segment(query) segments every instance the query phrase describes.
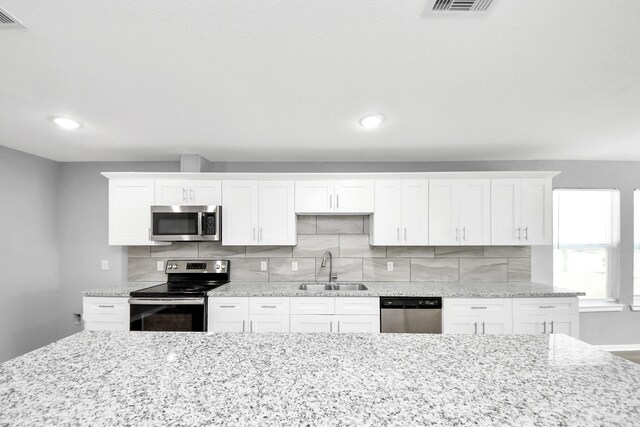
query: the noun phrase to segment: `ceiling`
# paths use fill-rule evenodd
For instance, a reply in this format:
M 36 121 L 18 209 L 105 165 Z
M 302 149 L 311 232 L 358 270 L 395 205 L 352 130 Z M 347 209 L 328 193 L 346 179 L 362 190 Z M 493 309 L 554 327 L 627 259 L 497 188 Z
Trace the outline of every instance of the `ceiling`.
M 0 0 L 0 6 L 25 23 L 27 30 L 0 30 L 0 145 L 60 161 L 176 160 L 181 153 L 201 154 L 212 161 L 390 161 L 570 159 L 640 160 L 640 0 L 495 0 L 488 13 L 430 13 L 433 0 L 55 0 Z M 387 117 L 379 128 L 367 131 L 358 125 L 358 119 L 374 112 Z M 51 116 L 69 116 L 84 125 L 76 131 L 61 130 L 50 121 Z

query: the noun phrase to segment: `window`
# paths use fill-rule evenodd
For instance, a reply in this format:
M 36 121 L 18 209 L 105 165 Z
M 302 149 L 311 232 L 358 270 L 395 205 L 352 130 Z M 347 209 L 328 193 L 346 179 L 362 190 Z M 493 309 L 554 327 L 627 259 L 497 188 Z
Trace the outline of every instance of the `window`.
M 557 189 L 553 191 L 554 215 L 554 286 L 582 291 L 586 293 L 586 298 L 597 299 L 616 299 L 618 290 L 619 234 L 619 190 L 610 190 Z
M 632 307 L 635 310 L 640 310 L 640 190 L 635 190 L 634 193 L 634 257 L 633 261 L 634 283 L 634 303 Z

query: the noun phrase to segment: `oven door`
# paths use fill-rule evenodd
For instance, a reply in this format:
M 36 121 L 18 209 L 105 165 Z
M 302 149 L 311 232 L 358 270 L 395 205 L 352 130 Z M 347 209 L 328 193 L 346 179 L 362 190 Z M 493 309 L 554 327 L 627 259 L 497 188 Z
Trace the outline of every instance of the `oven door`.
M 220 206 L 151 206 L 151 232 L 150 239 L 154 241 L 219 241 L 221 237 L 220 228 Z
M 140 298 L 132 298 L 129 300 L 130 308 L 130 331 L 158 331 L 205 332 L 207 329 L 206 308 L 206 298 L 181 298 L 177 299 L 157 298 L 142 299 Z

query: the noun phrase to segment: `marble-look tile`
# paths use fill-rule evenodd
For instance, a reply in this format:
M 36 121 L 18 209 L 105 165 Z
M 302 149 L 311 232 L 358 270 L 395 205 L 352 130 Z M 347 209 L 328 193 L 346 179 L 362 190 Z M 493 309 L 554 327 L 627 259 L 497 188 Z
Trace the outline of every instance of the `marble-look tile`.
M 367 234 L 367 236 L 370 232 L 370 227 L 371 215 L 366 215 L 368 216 L 364 216 L 363 221 L 363 234 Z
M 246 258 L 274 258 L 279 257 L 281 258 L 292 257 L 293 247 L 291 246 L 246 246 Z
M 434 252 L 434 247 L 424 246 L 387 246 L 387 257 L 390 258 L 434 258 L 435 250 Z
M 127 249 L 128 253 L 128 257 L 147 258 L 151 256 L 150 246 L 129 246 Z
M 269 281 L 315 281 L 315 258 L 271 258 L 269 264 Z M 292 262 L 297 262 L 298 266 L 298 271 L 292 271 Z
M 413 258 L 411 261 L 411 281 L 459 281 L 459 260 L 455 258 L 430 259 L 426 258 Z
M 363 281 L 383 281 L 387 282 L 400 281 L 410 281 L 410 259 L 388 258 L 365 258 L 363 261 Z M 387 262 L 393 262 L 393 271 L 387 271 Z
M 340 257 L 339 248 L 339 235 L 298 235 L 298 242 L 297 246 L 293 247 L 293 257 L 322 257 L 325 251 L 330 251 L 334 257 Z
M 506 258 L 490 258 L 484 259 L 462 258 L 459 260 L 460 264 L 460 281 L 508 281 L 507 266 L 508 263 Z
M 337 281 L 362 281 L 363 274 L 362 273 L 362 264 L 363 262 L 362 258 L 333 258 L 333 270 L 337 275 Z M 325 267 L 321 267 L 322 258 L 316 258 L 316 281 L 326 281 L 329 277 L 329 264 L 328 259 Z
M 248 259 L 230 259 L 230 280 L 235 281 L 258 281 L 265 282 L 269 280 L 268 265 L 269 267 L 269 260 L 265 258 L 252 258 Z M 267 268 L 265 271 L 261 271 L 261 262 L 267 262 Z
M 150 281 L 155 282 L 166 282 L 167 276 L 164 271 L 164 265 L 166 265 L 166 259 L 150 258 L 128 258 L 127 275 L 129 282 L 146 282 Z M 163 271 L 157 271 L 157 262 L 163 261 Z
M 363 234 L 363 216 L 343 215 L 331 216 L 326 215 L 317 217 L 317 234 L 355 234 L 359 235 Z
M 487 258 L 497 257 L 500 258 L 529 258 L 531 255 L 531 246 L 486 246 L 484 249 L 484 257 Z
M 477 257 L 482 258 L 484 251 L 484 247 L 480 246 L 435 246 L 435 257 L 441 257 L 464 258 L 472 258 Z
M 519 281 L 526 282 L 531 280 L 531 262 L 530 258 L 508 258 L 508 281 Z
M 382 258 L 386 257 L 386 248 L 383 246 L 369 246 L 369 235 L 340 235 L 340 257 Z
M 198 242 L 175 242 L 171 245 L 163 246 L 155 246 L 151 247 L 151 257 L 168 258 L 196 258 L 198 255 Z
M 311 235 L 316 234 L 317 226 L 317 221 L 316 216 L 310 215 L 297 215 L 297 235 Z
M 245 258 L 245 246 L 224 246 L 219 242 L 200 242 L 198 245 L 198 257 L 203 258 L 219 258 L 223 259 L 232 258 Z

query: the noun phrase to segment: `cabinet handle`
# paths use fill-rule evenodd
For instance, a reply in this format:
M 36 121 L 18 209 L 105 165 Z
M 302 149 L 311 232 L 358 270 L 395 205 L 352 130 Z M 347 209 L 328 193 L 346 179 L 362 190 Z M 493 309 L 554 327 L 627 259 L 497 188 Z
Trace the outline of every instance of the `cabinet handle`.
M 469 308 L 474 309 L 487 309 L 487 307 L 485 306 L 472 306 Z
M 243 320 L 242 323 L 242 332 L 245 332 L 245 320 Z
M 407 229 L 408 228 L 404 227 L 404 239 L 406 243 L 407 240 Z
M 250 322 L 250 326 L 249 331 L 251 334 L 252 330 L 252 319 Z
M 543 324 L 543 334 L 546 334 L 546 323 L 548 322 L 544 321 Z
M 339 194 L 337 194 L 336 197 L 336 209 L 340 208 L 339 207 Z
M 262 241 L 263 241 L 263 231 L 262 227 L 260 227 L 259 232 L 259 240 Z
M 397 241 L 400 242 L 400 227 L 397 227 Z
M 332 208 L 332 197 L 334 196 L 330 195 L 329 196 L 329 208 Z
M 332 329 L 333 321 L 330 321 L 330 332 L 332 332 Z
M 185 188 L 182 189 L 183 193 L 183 201 L 186 202 L 187 202 L 187 189 Z
M 524 227 L 525 234 L 524 239 L 527 240 L 528 240 L 528 227 Z
M 253 227 L 252 236 L 252 241 L 255 241 L 256 239 L 256 229 L 257 228 Z
M 485 334 L 485 322 L 482 322 L 482 334 Z
M 234 305 L 221 305 L 218 307 L 223 308 L 236 308 L 236 306 Z
M 272 305 L 262 305 L 261 308 L 277 308 L 276 306 Z
M 550 324 L 551 327 L 550 332 L 552 335 L 554 332 L 554 321 L 551 321 Z
M 97 307 L 102 308 L 114 308 L 114 305 L 100 305 Z
M 521 227 L 517 227 L 518 236 L 517 239 L 520 240 L 521 240 Z
M 478 332 L 478 326 L 477 322 L 474 322 L 474 334 L 477 334 Z
M 339 334 L 340 330 L 340 321 L 337 321 L 337 331 Z
M 458 241 L 459 237 L 459 229 L 457 226 L 455 229 L 455 240 Z
M 462 240 L 465 240 L 466 242 L 466 227 L 462 227 Z
M 540 305 L 539 308 L 544 309 L 548 309 L 557 308 L 553 305 Z
M 189 198 L 192 203 L 194 200 L 194 196 L 193 194 L 194 192 L 192 188 L 190 188 L 189 191 Z

